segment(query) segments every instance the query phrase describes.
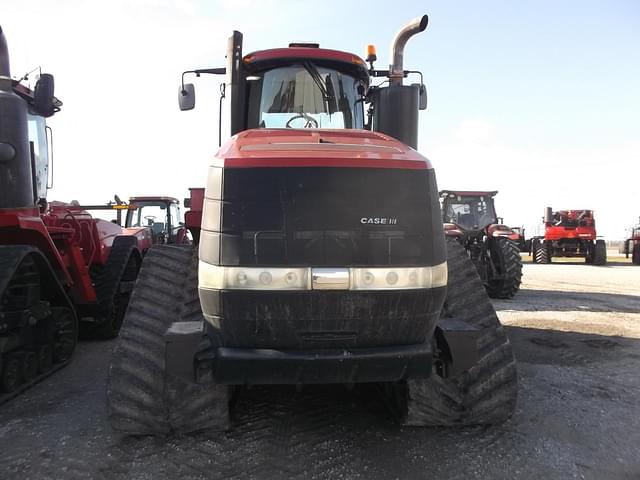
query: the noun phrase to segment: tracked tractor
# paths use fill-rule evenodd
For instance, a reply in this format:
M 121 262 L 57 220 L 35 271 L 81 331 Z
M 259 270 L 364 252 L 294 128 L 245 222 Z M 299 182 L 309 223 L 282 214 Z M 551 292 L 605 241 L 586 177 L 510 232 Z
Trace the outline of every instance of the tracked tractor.
M 229 102 L 232 138 L 215 154 L 204 189 L 191 189 L 190 210 L 184 218 L 197 246 L 153 246 L 145 258 L 109 369 L 107 393 L 110 424 L 117 430 L 130 434 L 159 434 L 228 427 L 230 391 L 257 384 L 341 384 L 377 383 L 406 425 L 462 425 L 502 423 L 513 414 L 517 393 L 517 375 L 511 347 L 472 263 L 462 246 L 444 238 L 435 175 L 430 161 L 416 151 L 418 111 L 426 102 L 424 85 L 404 85 L 403 50 L 408 39 L 427 27 L 426 15 L 404 26 L 394 38 L 389 69 L 375 70 L 375 51 L 369 50 L 368 63 L 354 54 L 303 44 L 242 54 L 242 35 L 237 31 L 230 37 L 226 68 L 199 69 L 195 73 L 227 74 L 223 100 Z M 195 86 L 183 83 L 178 90 L 182 109 L 194 108 Z M 370 85 L 378 77 L 386 82 L 380 86 Z
M 497 191 L 462 191 L 442 190 L 440 194 L 445 236 L 456 240 L 464 247 L 477 269 L 490 297 L 506 299 L 512 298 L 520 288 L 522 273 L 522 263 L 518 241 L 521 235 L 513 229 L 503 224 L 502 219 L 496 216 L 494 200 Z
M 635 265 L 640 265 L 640 219 L 638 224 L 630 229 L 630 237 L 626 239 L 624 245 L 624 250 L 625 256 L 627 259 L 631 253 L 632 259 L 632 263 Z
M 46 202 L 47 190 L 50 185 L 50 140 L 44 120 L 60 110 L 61 103 L 53 94 L 53 76 L 42 74 L 33 91 L 11 77 L 6 39 L 0 27 L 0 402 L 64 365 L 71 357 L 76 345 L 80 320 L 84 330 L 97 337 L 112 337 L 117 335 L 141 261 L 139 250 L 149 238 L 125 235 L 120 227 L 108 221 L 96 219 L 76 203 Z
M 586 264 L 605 265 L 607 261 L 606 246 L 604 239 L 597 238 L 595 222 L 593 211 L 582 209 L 553 211 L 551 207 L 546 207 L 543 219 L 545 233 L 543 237 L 533 237 L 531 247 L 531 252 L 534 262 L 542 264 L 551 263 L 553 257 L 584 258 Z

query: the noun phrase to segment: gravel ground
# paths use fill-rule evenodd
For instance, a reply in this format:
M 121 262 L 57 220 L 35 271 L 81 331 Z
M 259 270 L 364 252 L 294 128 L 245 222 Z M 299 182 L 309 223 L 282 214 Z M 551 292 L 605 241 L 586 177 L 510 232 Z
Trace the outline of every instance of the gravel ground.
M 311 387 L 300 392 L 282 387 L 256 388 L 241 393 L 233 410 L 233 430 L 227 433 L 167 438 L 125 438 L 113 433 L 106 420 L 104 385 L 112 342 L 82 343 L 72 364 L 0 408 L 0 479 L 86 478 L 133 479 L 250 478 L 527 478 L 640 479 L 640 268 L 624 265 L 601 267 L 568 264 L 526 265 L 522 291 L 511 301 L 495 301 L 495 306 L 508 330 L 519 364 L 520 388 L 519 406 L 513 419 L 500 427 L 453 429 L 404 428 L 397 426 L 369 387 L 350 391 L 334 386 Z

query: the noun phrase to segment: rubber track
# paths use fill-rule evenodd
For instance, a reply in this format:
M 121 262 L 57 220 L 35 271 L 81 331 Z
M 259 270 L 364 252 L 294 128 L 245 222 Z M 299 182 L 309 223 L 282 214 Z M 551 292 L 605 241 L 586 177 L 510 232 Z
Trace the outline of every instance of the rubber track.
M 112 326 L 113 316 L 117 314 L 115 302 L 115 298 L 118 293 L 119 285 L 125 273 L 131 257 L 137 250 L 135 246 L 130 244 L 126 245 L 115 245 L 112 249 L 106 264 L 98 273 L 95 278 L 95 288 L 98 301 L 98 313 L 99 317 L 95 324 L 85 324 L 83 330 L 86 330 L 87 336 L 92 338 L 107 339 L 117 337 L 119 328 L 114 330 Z
M 32 246 L 24 245 L 18 245 L 14 246 L 0 246 L 0 299 L 2 298 L 4 291 L 10 283 L 15 271 L 23 259 L 28 255 L 37 255 L 42 256 L 41 252 Z M 29 381 L 22 384 L 14 391 L 9 393 L 0 393 L 0 405 L 6 403 L 59 370 L 69 364 L 71 359 L 58 363 L 54 363 L 50 369 L 43 373 L 39 374 Z M 64 296 L 67 303 L 66 307 L 72 307 L 71 303 L 64 292 L 62 286 L 56 278 L 52 271 L 47 280 L 56 282 L 56 287 L 50 286 L 51 289 L 57 287 L 60 295 Z M 45 265 L 51 268 L 47 261 L 43 256 L 39 266 L 41 269 Z
M 632 263 L 636 265 L 640 265 L 640 243 L 638 243 L 633 247 L 632 254 Z
M 212 428 L 226 428 L 228 424 L 228 387 L 211 384 L 200 385 L 169 377 L 165 374 L 165 343 L 162 336 L 173 321 L 187 321 L 202 317 L 197 299 L 197 260 L 192 248 L 164 246 L 153 246 L 145 257 L 123 324 L 120 337 L 113 353 L 108 375 L 107 393 L 109 421 L 114 429 L 132 435 L 183 433 Z
M 502 423 L 512 416 L 516 406 L 518 386 L 515 361 L 510 343 L 499 321 L 473 264 L 462 247 L 454 241 L 447 240 L 448 256 L 449 284 L 443 314 L 462 319 L 482 330 L 483 334 L 478 342 L 479 360 L 473 367 L 455 379 L 445 379 L 434 374 L 431 378 L 407 381 L 407 414 L 404 421 L 405 425 L 428 426 L 461 426 Z
M 520 251 L 517 244 L 510 239 L 502 238 L 496 238 L 494 241 L 494 247 L 491 252 L 492 261 L 495 257 L 497 269 L 504 277 L 493 281 L 490 277 L 487 287 L 487 293 L 491 298 L 508 299 L 512 298 L 519 291 L 522 275 L 522 260 L 520 256 Z

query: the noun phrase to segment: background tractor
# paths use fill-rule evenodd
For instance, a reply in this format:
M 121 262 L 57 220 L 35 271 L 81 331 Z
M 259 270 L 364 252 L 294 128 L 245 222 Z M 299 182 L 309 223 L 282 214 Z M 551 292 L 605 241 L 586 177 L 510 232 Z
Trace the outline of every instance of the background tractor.
M 512 298 L 519 290 L 522 274 L 522 261 L 520 255 L 520 248 L 516 242 L 520 239 L 520 234 L 502 223 L 502 219 L 496 216 L 494 201 L 497 191 L 462 191 L 442 190 L 440 194 L 445 235 L 450 238 L 457 240 L 465 249 L 476 267 L 490 297 L 497 298 Z
M 125 220 L 125 229 L 131 229 L 149 227 L 152 232 L 154 244 L 183 244 L 191 242 L 187 236 L 187 230 L 181 220 L 180 203 L 178 199 L 166 196 L 137 196 L 130 197 Z
M 151 238 L 142 232 L 137 236 L 126 235 L 117 224 L 94 218 L 79 205 L 60 202 L 46 202 L 47 190 L 50 186 L 50 143 L 45 120 L 59 110 L 62 104 L 54 95 L 54 81 L 52 75 L 42 74 L 33 91 L 11 78 L 6 40 L 0 27 L 0 320 L 0 401 L 48 374 L 69 360 L 75 348 L 80 321 L 84 332 L 95 337 L 106 338 L 117 336 L 141 261 L 140 250 Z
M 568 210 L 552 211 L 552 207 L 546 207 L 543 219 L 545 230 L 545 237 L 533 237 L 531 246 L 534 263 L 551 263 L 553 257 L 585 258 L 585 263 L 596 265 L 605 265 L 607 261 L 606 246 L 605 241 L 597 238 L 594 215 L 592 210 Z
M 321 48 L 316 44 L 300 44 L 242 54 L 242 34 L 235 31 L 229 41 L 226 68 L 198 69 L 191 73 L 227 74 L 223 94 L 230 107 L 231 138 L 216 154 L 204 189 L 191 189 L 190 209 L 185 218 L 197 246 L 154 245 L 146 255 L 110 365 L 107 392 L 109 417 L 113 428 L 128 434 L 160 434 L 228 427 L 230 390 L 256 384 L 380 383 L 407 425 L 463 425 L 500 423 L 511 416 L 516 404 L 517 378 L 512 348 L 467 254 L 455 241 L 444 241 L 435 174 L 430 162 L 416 151 L 418 110 L 427 105 L 424 85 L 404 85 L 403 50 L 408 39 L 427 27 L 426 15 L 404 26 L 394 39 L 389 70 L 374 70 L 375 52 L 370 48 L 367 62 L 350 53 Z M 182 83 L 178 91 L 181 109 L 194 108 L 195 86 Z M 377 78 L 385 79 L 382 87 L 369 84 Z
M 638 224 L 630 229 L 630 238 L 626 239 L 624 245 L 624 250 L 625 256 L 627 259 L 630 253 L 632 256 L 632 263 L 636 265 L 640 265 L 640 219 Z

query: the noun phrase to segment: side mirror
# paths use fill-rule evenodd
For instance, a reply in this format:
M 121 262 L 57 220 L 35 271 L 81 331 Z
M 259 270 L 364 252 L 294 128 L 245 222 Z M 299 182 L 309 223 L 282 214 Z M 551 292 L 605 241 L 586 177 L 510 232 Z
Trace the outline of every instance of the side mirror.
M 179 87 L 179 106 L 181 111 L 192 110 L 195 106 L 195 89 L 193 84 L 185 84 Z
M 185 208 L 190 208 L 191 206 L 191 198 L 184 198 L 183 204 Z
M 54 103 L 54 77 L 50 74 L 42 73 L 36 85 L 34 91 L 34 95 L 33 108 L 38 114 L 46 118 L 52 116 L 56 111 Z
M 419 109 L 422 110 L 426 110 L 427 108 L 427 92 L 426 88 L 424 84 L 419 85 Z

